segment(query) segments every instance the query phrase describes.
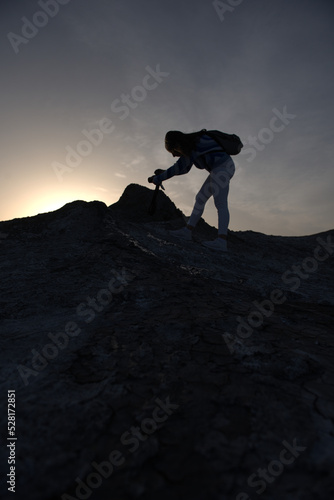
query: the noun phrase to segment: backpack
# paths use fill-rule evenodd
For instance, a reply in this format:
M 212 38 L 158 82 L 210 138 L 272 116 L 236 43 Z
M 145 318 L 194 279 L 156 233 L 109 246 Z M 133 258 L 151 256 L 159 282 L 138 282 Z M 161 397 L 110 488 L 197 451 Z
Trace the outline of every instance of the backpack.
M 202 129 L 201 133 L 209 136 L 218 143 L 221 147 L 223 151 L 230 155 L 235 155 L 239 154 L 243 146 L 242 142 L 238 136 L 234 134 L 229 134 L 216 130 L 210 130 Z

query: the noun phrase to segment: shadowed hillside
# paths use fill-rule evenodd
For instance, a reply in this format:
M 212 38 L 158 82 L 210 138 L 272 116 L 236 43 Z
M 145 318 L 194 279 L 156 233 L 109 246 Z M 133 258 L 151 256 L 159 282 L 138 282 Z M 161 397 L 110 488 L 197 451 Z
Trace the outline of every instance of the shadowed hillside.
M 180 242 L 167 231 L 183 226 L 186 218 L 163 192 L 159 192 L 157 211 L 153 218 L 146 213 L 154 191 L 131 183 L 118 202 L 108 208 L 104 203 L 75 201 L 54 212 L 0 223 L 1 353 L 3 406 L 9 389 L 16 389 L 16 499 L 43 500 L 86 498 L 105 500 L 141 499 L 244 500 L 260 497 L 272 500 L 321 500 L 333 494 L 333 421 L 334 415 L 333 378 L 333 231 L 302 237 L 269 236 L 251 231 L 229 232 L 229 255 L 223 255 L 202 246 L 201 241 L 215 237 L 217 231 L 202 220 L 194 232 L 194 241 Z M 8 473 L 6 437 L 2 434 L 2 468 Z M 2 498 L 10 498 L 5 481 L 1 482 Z M 2 412 L 1 427 L 6 428 L 6 415 Z

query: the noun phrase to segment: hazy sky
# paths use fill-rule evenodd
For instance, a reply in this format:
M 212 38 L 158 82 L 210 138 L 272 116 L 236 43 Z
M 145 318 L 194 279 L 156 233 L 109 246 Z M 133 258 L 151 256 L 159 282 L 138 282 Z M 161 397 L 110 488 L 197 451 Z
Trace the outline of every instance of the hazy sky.
M 334 208 L 333 123 L 334 109 L 333 88 L 334 6 L 332 0 L 229 0 L 223 1 L 183 0 L 68 0 L 10 1 L 1 1 L 1 119 L 1 199 L 0 220 L 46 212 L 78 199 L 103 201 L 108 205 L 117 201 L 128 183 L 137 183 L 151 188 L 146 179 L 157 168 L 167 168 L 174 163 L 173 157 L 164 150 L 164 137 L 167 130 L 175 129 L 190 132 L 205 128 L 237 133 L 245 144 L 243 153 L 235 158 L 237 169 L 231 183 L 229 199 L 231 230 L 250 230 L 283 235 L 304 235 L 332 229 Z M 197 192 L 207 174 L 193 167 L 189 173 L 165 182 L 166 194 L 189 216 Z M 203 216 L 209 222 L 217 227 L 217 215 L 211 199 Z

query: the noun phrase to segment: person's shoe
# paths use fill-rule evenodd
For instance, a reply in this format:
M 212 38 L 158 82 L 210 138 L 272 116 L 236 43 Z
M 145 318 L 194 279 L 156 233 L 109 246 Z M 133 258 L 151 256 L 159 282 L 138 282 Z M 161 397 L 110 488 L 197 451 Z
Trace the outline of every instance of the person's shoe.
M 192 240 L 192 234 L 191 230 L 186 227 L 184 227 L 182 228 L 177 230 L 173 230 L 169 231 L 169 234 L 176 237 L 187 240 Z
M 208 248 L 219 251 L 223 252 L 227 252 L 227 243 L 225 239 L 221 238 L 216 238 L 215 240 L 211 241 L 205 241 L 201 244 Z

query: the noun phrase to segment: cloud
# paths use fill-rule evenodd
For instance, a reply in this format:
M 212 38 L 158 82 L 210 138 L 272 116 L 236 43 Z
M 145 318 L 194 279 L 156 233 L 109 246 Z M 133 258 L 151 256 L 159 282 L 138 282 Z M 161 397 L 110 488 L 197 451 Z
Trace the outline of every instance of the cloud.
M 164 137 L 167 130 L 176 129 L 186 132 L 214 128 L 237 134 L 246 141 L 249 136 L 257 137 L 260 131 L 269 126 L 274 107 L 281 111 L 285 107 L 297 117 L 248 163 L 247 156 L 236 157 L 237 167 L 230 194 L 231 220 L 237 221 L 235 229 L 251 224 L 253 230 L 268 228 L 273 233 L 305 234 L 307 227 L 326 229 L 332 226 L 331 215 L 334 211 L 331 189 L 334 183 L 332 131 L 334 71 L 330 63 L 334 42 L 331 20 L 334 9 L 331 2 L 323 2 L 321 9 L 309 0 L 281 4 L 280 0 L 240 2 L 222 23 L 211 2 L 193 1 L 190 12 L 188 4 L 169 0 L 138 2 L 83 1 L 70 3 L 43 30 L 42 34 L 25 46 L 20 57 L 4 49 L 3 91 L 0 97 L 3 120 L 6 126 L 0 140 L 2 170 L 13 174 L 2 179 L 3 199 L 8 208 L 27 192 L 27 171 L 31 185 L 48 178 L 52 161 L 63 156 L 67 145 L 73 147 L 83 140 L 81 131 L 95 129 L 103 117 L 111 119 L 116 128 L 65 182 L 82 186 L 89 176 L 89 185 L 102 192 L 109 186 L 108 197 L 121 193 L 129 181 L 147 185 L 147 178 L 157 168 L 168 169 L 175 161 L 164 149 Z M 122 120 L 122 114 L 111 111 L 111 102 L 131 93 L 143 80 L 148 65 L 154 69 L 158 65 L 170 75 L 142 101 L 131 107 L 129 116 Z M 187 175 L 165 182 L 165 186 L 176 202 L 192 208 L 195 195 L 207 175 L 194 167 Z M 0 21 L 5 33 L 20 25 L 20 17 L 31 13 L 7 6 Z M 209 207 L 205 213 L 216 220 L 216 213 Z M 233 210 L 238 207 L 237 217 L 233 218 Z M 54 186 L 43 186 L 51 192 Z
M 105 192 L 109 192 L 109 190 L 105 188 L 97 186 L 93 186 L 93 190 L 94 189 L 98 191 Z

